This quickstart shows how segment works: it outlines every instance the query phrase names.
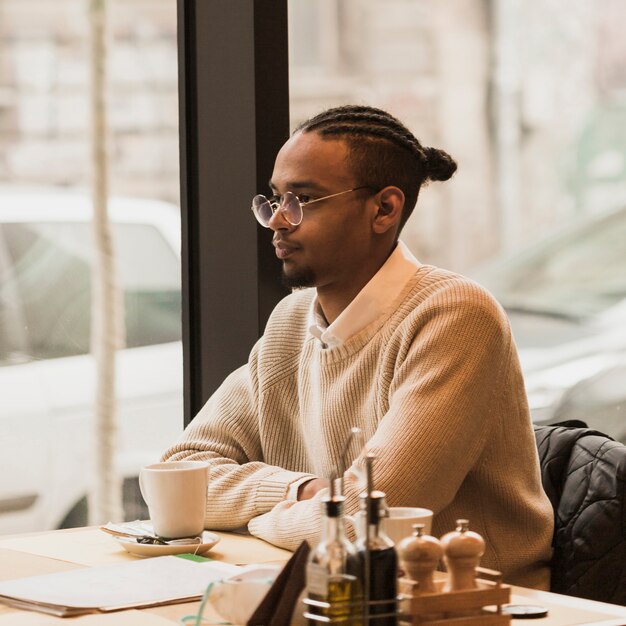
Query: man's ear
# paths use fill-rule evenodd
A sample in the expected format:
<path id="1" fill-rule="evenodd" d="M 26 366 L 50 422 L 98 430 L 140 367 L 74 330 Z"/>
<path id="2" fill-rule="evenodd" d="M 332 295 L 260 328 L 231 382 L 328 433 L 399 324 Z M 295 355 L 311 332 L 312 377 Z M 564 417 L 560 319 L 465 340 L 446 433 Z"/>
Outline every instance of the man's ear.
<path id="1" fill-rule="evenodd" d="M 397 228 L 401 218 L 405 200 L 404 194 L 398 187 L 392 186 L 388 186 L 379 192 L 374 199 L 378 204 L 377 211 L 374 217 L 373 224 L 373 228 L 376 233 L 382 234 L 393 228 Z"/>

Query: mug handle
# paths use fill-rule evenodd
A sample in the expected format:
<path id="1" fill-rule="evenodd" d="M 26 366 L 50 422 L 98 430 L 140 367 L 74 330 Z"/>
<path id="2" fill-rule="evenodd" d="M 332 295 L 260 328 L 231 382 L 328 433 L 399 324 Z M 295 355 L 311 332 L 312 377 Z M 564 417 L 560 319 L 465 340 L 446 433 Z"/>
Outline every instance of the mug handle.
<path id="1" fill-rule="evenodd" d="M 146 490 L 145 490 L 143 481 L 144 469 L 142 468 L 139 473 L 138 480 L 140 492 L 146 504 L 148 504 L 148 500 L 146 496 Z"/>

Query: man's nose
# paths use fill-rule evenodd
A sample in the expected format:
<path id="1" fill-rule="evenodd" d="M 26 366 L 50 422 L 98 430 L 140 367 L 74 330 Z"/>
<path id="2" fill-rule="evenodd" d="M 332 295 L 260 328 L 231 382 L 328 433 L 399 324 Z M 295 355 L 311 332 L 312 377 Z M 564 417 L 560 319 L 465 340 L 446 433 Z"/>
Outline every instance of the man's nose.
<path id="1" fill-rule="evenodd" d="M 293 225 L 285 218 L 284 212 L 280 206 L 272 215 L 268 222 L 268 227 L 274 231 L 292 231 L 298 227 Z"/>

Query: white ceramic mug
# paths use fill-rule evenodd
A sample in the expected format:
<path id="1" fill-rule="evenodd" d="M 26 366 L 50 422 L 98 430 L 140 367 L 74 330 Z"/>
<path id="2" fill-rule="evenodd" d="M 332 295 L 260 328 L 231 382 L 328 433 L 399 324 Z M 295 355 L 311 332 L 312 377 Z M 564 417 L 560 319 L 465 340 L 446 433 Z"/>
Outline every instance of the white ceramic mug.
<path id="1" fill-rule="evenodd" d="M 208 463 L 204 461 L 174 461 L 154 464 L 142 468 L 139 478 L 140 489 L 143 497 L 147 504 L 155 534 L 165 538 L 176 538 L 200 536 L 204 528 L 206 510 L 208 479 Z"/>
<path id="2" fill-rule="evenodd" d="M 430 534 L 432 526 L 433 511 L 424 508 L 414 507 L 387 507 L 387 516 L 382 519 L 382 529 L 395 544 L 404 538 L 411 535 L 413 531 L 412 524 L 424 524 L 424 534 Z M 357 533 L 363 533 L 364 516 L 364 512 L 360 511 L 359 513 L 353 516 L 349 515 L 345 516 L 346 521 L 353 525 Z"/>
<path id="3" fill-rule="evenodd" d="M 395 544 L 412 534 L 413 530 L 413 524 L 424 524 L 424 534 L 430 534 L 432 526 L 433 511 L 428 509 L 415 507 L 388 507 L 388 516 L 383 519 L 382 527 L 384 531 Z"/>

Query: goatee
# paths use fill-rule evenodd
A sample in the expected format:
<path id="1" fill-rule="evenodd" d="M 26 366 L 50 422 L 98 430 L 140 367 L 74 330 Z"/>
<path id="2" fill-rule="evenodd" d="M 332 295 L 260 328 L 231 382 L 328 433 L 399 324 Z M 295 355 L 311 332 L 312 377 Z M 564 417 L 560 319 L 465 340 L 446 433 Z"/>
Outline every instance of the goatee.
<path id="1" fill-rule="evenodd" d="M 284 286 L 289 289 L 293 289 L 313 287 L 315 286 L 315 277 L 312 271 L 308 270 L 304 270 L 299 272 L 288 274 L 285 271 L 284 266 L 281 273 L 281 281 Z"/>

